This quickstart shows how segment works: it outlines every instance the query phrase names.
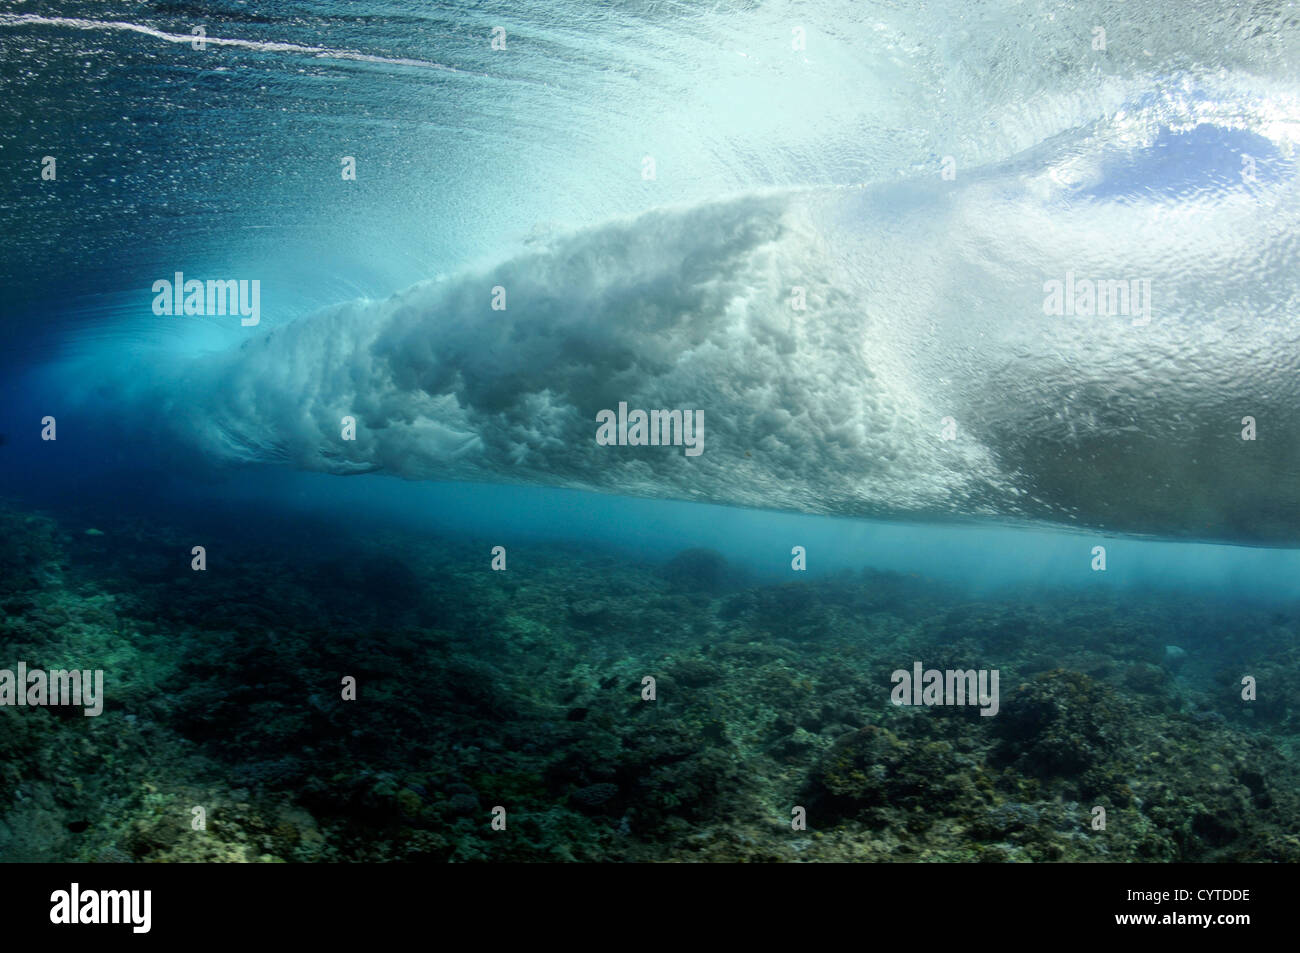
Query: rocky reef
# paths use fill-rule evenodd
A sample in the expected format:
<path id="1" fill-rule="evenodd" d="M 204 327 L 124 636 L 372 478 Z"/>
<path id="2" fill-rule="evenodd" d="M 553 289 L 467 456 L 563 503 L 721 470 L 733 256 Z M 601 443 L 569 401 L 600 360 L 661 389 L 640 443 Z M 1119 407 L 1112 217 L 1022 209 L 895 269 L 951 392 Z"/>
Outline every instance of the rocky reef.
<path id="1" fill-rule="evenodd" d="M 1294 757 L 1300 718 L 1285 688 L 1300 678 L 1299 612 L 1219 603 L 1182 594 L 1112 595 L 1047 592 L 976 598 L 928 579 L 870 570 L 787 582 L 756 581 L 705 549 L 653 564 L 594 548 L 534 543 L 509 546 L 509 570 L 491 571 L 490 542 L 376 532 L 348 537 L 335 528 L 265 519 L 262 535 L 205 528 L 209 569 L 191 570 L 189 526 L 35 513 L 11 504 L 0 509 L 0 664 L 104 670 L 107 702 L 97 718 L 55 707 L 0 707 L 0 858 L 12 861 L 160 862 L 469 861 L 1300 861 L 1300 777 Z M 939 670 L 998 669 L 1003 687 L 996 717 L 968 705 L 900 706 L 890 703 L 891 673 L 920 661 Z M 1258 701 L 1242 699 L 1242 674 L 1258 678 Z"/>

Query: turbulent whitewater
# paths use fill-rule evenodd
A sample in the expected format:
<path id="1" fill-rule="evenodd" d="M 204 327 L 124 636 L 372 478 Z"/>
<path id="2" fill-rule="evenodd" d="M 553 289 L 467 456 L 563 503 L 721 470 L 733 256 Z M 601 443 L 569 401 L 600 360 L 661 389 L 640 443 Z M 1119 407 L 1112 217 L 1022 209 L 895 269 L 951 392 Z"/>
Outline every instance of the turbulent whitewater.
<path id="1" fill-rule="evenodd" d="M 1028 520 L 1138 534 L 1288 545 L 1300 543 L 1300 260 L 1295 152 L 1300 126 L 1296 21 L 1286 8 L 1260 2 L 1226 12 L 1214 4 L 935 4 L 914 12 L 883 4 L 718 4 L 694 12 L 638 4 L 599 14 L 575 4 L 512 7 L 506 50 L 491 51 L 488 23 L 413 12 L 352 27 L 345 18 L 205 12 L 212 43 L 203 105 L 249 109 L 237 128 L 262 146 L 246 152 L 238 134 L 215 143 L 172 134 L 195 168 L 235 149 L 201 181 L 217 197 L 168 193 L 179 175 L 151 183 L 170 201 L 140 202 L 138 234 L 166 233 L 182 210 L 265 189 L 269 213 L 140 250 L 118 278 L 139 322 L 152 280 L 175 273 L 263 278 L 265 320 L 223 351 L 184 347 L 109 386 L 138 398 L 118 421 L 161 434 L 163 445 L 208 459 L 426 479 L 527 483 L 819 513 L 899 518 Z M 39 45 L 110 44 L 127 85 L 163 56 L 195 69 L 186 40 L 195 10 L 168 4 L 133 19 L 101 19 L 71 3 L 66 16 L 6 15 L 0 34 L 15 62 Z M 602 446 L 595 438 L 599 413 L 620 406 L 700 411 L 708 439 L 697 457 L 666 447 Z M 88 276 L 111 260 L 89 229 L 60 218 L 46 192 L 33 199 L 32 235 L 6 258 L 16 297 L 31 291 L 39 250 L 58 242 Z M 340 139 L 329 119 L 330 108 L 355 109 L 354 129 L 383 113 L 392 131 Z M 338 185 L 337 157 L 357 153 L 363 172 L 349 192 Z M 261 119 L 259 95 L 284 83 L 278 119 Z M 38 106 L 41 73 L 9 77 Z M 297 263 L 276 271 L 278 245 Z M 653 152 L 660 178 L 641 175 Z M 268 163 L 280 178 L 251 177 Z"/>
<path id="2" fill-rule="evenodd" d="M 771 191 L 653 212 L 569 234 L 493 268 L 416 286 L 385 300 L 350 301 L 252 339 L 220 359 L 202 360 L 179 389 L 198 398 L 168 411 L 214 455 L 349 473 L 378 470 L 413 478 L 510 481 L 850 515 L 1030 519 L 1140 533 L 1294 542 L 1300 529 L 1300 448 L 1298 211 L 1290 141 L 1255 140 L 1256 180 L 1209 176 L 1176 194 L 1151 188 L 1147 167 L 1189 156 L 1202 166 L 1236 159 L 1240 140 L 1192 122 L 1171 135 L 1169 114 L 1151 108 L 1080 137 L 1053 143 L 999 167 L 862 188 Z M 621 403 L 644 408 L 700 408 L 708 424 L 707 451 L 694 459 L 661 447 L 605 447 L 594 440 L 597 412 Z M 1148 313 L 1047 313 L 1045 286 L 1073 282 L 1141 279 L 1149 289 Z M 342 419 L 357 420 L 356 440 L 342 439 Z M 1242 439 L 1246 416 L 1255 420 L 1257 439 Z"/>

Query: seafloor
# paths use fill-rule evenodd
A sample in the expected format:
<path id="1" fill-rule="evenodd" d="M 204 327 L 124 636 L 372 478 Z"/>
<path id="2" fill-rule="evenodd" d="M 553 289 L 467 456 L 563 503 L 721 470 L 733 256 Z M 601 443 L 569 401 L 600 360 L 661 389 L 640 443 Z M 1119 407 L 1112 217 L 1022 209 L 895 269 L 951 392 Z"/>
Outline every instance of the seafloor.
<path id="1" fill-rule="evenodd" d="M 980 599 L 924 578 L 870 570 L 797 582 L 759 583 L 708 551 L 686 551 L 665 566 L 583 546 L 455 540 L 358 524 L 233 511 L 207 514 L 206 522 L 46 513 L 11 504 L 0 509 L 0 667 L 104 669 L 107 703 L 99 718 L 60 708 L 0 707 L 0 858 L 10 861 L 1300 861 L 1300 787 L 1294 753 L 1300 722 L 1289 698 L 1300 679 L 1299 611 L 1234 605 L 1183 593 L 1124 595 L 1044 591 Z M 999 669 L 1002 699 L 996 718 L 969 707 L 893 707 L 889 673 L 917 661 L 938 669 Z M 491 546 L 507 545 L 507 571 L 490 571 Z M 208 570 L 190 570 L 194 543 L 207 545 Z M 1241 700 L 1242 675 L 1257 677 L 1258 700 Z M 343 677 L 357 678 L 357 700 L 341 700 Z M 657 678 L 657 700 L 642 700 L 643 676 Z M 807 830 L 792 830 L 793 807 L 806 808 Z M 1106 808 L 1106 829 L 1093 829 L 1094 807 Z M 505 830 L 492 828 L 496 806 L 505 807 Z"/>

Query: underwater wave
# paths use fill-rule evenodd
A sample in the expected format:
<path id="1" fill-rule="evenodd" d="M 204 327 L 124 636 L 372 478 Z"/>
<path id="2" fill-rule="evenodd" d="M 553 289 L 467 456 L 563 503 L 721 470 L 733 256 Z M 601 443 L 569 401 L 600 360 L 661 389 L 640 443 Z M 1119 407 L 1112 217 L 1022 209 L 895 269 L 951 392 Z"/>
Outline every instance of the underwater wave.
<path id="1" fill-rule="evenodd" d="M 1300 295 L 1296 242 L 1300 223 L 1293 161 L 1296 105 L 1269 101 L 1273 139 L 1262 112 L 1243 124 L 1243 103 L 1208 89 L 1182 87 L 995 167 L 860 188 L 773 190 L 651 212 L 565 235 L 497 266 L 412 287 L 386 300 L 354 300 L 256 336 L 225 356 L 203 358 L 180 379 L 168 415 L 212 457 L 346 473 L 381 471 L 406 477 L 546 484 L 623 494 L 862 516 L 1036 520 L 1132 533 L 1276 543 L 1300 542 L 1300 332 L 1293 318 Z M 619 407 L 703 412 L 702 453 L 661 446 L 609 446 L 597 439 L 599 414 Z M 1239 172 L 1248 153 L 1254 174 Z"/>
<path id="2" fill-rule="evenodd" d="M 110 415 L 135 431 L 166 421 L 165 441 L 220 461 L 430 479 L 526 483 L 818 513 L 895 518 L 1027 520 L 1137 534 L 1285 545 L 1300 543 L 1296 143 L 1300 122 L 1295 70 L 1300 33 L 1287 9 L 1261 2 L 1225 12 L 1215 3 L 936 5 L 904 11 L 889 3 L 716 4 L 703 11 L 653 4 L 595 11 L 582 4 L 518 4 L 499 11 L 509 50 L 492 48 L 489 16 L 401 7 L 357 21 L 342 4 L 286 15 L 163 3 L 108 14 L 75 1 L 55 14 L 0 13 L 11 109 L 0 147 L 33 150 L 35 141 L 77 143 L 78 201 L 33 179 L 0 204 L 23 212 L 3 265 L 13 301 L 48 303 L 81 289 L 93 306 L 23 321 L 12 354 L 36 354 L 47 336 L 80 342 L 86 391 L 137 396 Z M 194 356 L 200 331 L 147 312 L 144 290 L 158 275 L 248 276 L 252 266 L 281 281 L 264 326 L 231 326 L 244 340 L 229 352 Z M 597 438 L 603 412 L 695 414 L 704 423 L 698 455 L 673 446 L 609 446 Z M 391 296 L 316 304 L 436 272 L 448 273 Z M 338 162 L 359 152 L 363 174 L 341 191 Z M 90 149 L 83 143 L 124 141 L 145 127 L 139 150 Z M 635 174 L 646 152 L 658 156 L 660 182 Z M 204 57 L 189 48 L 198 22 L 211 28 Z M 126 213 L 139 242 L 122 256 L 120 226 Z M 100 310 L 108 289 L 141 305 Z M 136 345 L 144 356 L 119 375 L 117 356 Z M 339 139 L 343 119 L 366 136 Z"/>

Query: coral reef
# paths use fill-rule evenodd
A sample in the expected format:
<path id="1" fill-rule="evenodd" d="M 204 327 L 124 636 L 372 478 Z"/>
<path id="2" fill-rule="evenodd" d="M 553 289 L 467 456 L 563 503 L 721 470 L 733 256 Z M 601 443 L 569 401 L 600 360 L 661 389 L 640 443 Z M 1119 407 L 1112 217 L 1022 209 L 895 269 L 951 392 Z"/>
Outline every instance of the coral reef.
<path id="1" fill-rule="evenodd" d="M 306 525 L 209 537 L 221 568 L 191 572 L 184 527 L 47 515 L 0 506 L 0 664 L 104 669 L 108 702 L 98 718 L 52 708 L 0 707 L 0 859 L 102 862 L 529 861 L 1135 861 L 1300 861 L 1300 776 L 1293 757 L 1300 725 L 1283 687 L 1300 676 L 1295 612 L 1155 594 L 1142 598 L 1050 592 L 978 599 L 932 581 L 874 570 L 775 584 L 748 579 L 711 551 L 690 550 L 661 565 L 598 550 L 536 543 L 511 546 L 509 572 L 488 571 L 483 541 L 421 538 L 388 531 L 326 543 Z M 968 706 L 893 706 L 889 674 L 916 661 L 940 670 L 999 669 L 1001 710 L 991 718 Z M 1238 681 L 1247 670 L 1265 686 L 1256 702 L 1242 700 Z"/>

